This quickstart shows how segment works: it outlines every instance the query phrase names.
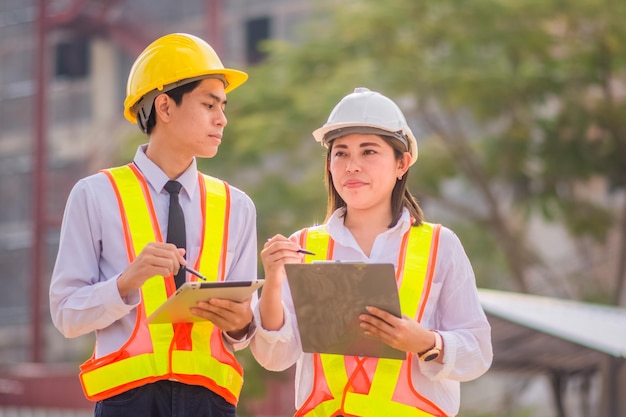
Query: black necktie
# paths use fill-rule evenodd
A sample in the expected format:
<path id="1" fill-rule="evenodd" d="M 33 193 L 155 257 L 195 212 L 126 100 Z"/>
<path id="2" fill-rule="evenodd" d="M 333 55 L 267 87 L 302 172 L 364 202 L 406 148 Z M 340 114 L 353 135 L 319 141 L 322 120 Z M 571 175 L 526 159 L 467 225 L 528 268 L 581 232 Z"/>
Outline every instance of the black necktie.
<path id="1" fill-rule="evenodd" d="M 167 238 L 167 243 L 172 243 L 178 248 L 186 249 L 186 233 L 184 215 L 178 199 L 179 193 L 182 186 L 179 182 L 170 180 L 166 184 L 164 188 L 170 195 Z M 186 280 L 186 276 L 184 268 L 181 267 L 175 277 L 176 288 L 179 288 Z"/>

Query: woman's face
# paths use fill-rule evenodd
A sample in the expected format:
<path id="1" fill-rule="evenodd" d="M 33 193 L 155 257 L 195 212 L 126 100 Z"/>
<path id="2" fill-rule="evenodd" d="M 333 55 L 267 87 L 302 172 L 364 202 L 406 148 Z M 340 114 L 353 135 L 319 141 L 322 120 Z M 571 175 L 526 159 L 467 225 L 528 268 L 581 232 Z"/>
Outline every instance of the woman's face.
<path id="1" fill-rule="evenodd" d="M 355 133 L 341 137 L 333 141 L 330 152 L 329 169 L 334 187 L 345 202 L 349 209 L 368 210 L 380 207 L 389 208 L 392 192 L 398 178 L 402 176 L 408 168 L 407 158 L 397 160 L 393 148 L 380 137 L 376 135 Z"/>

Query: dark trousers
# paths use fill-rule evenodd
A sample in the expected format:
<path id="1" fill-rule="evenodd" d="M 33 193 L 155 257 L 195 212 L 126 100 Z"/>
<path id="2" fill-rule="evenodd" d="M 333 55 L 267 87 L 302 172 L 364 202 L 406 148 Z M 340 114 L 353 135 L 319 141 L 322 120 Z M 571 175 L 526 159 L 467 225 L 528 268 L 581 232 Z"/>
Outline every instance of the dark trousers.
<path id="1" fill-rule="evenodd" d="M 219 395 L 203 387 L 184 384 L 172 381 L 158 381 L 128 391 L 108 399 L 97 402 L 94 413 L 94 417 L 137 417 L 141 416 L 152 417 L 236 417 L 236 407 L 229 403 Z"/>

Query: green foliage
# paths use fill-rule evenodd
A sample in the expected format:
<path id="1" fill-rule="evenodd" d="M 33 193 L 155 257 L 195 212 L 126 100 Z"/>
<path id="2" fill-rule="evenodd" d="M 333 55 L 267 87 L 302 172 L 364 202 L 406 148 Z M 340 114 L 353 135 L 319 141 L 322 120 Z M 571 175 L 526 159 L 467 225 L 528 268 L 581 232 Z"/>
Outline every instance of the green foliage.
<path id="1" fill-rule="evenodd" d="M 445 149 L 439 141 L 434 138 L 424 140 L 424 144 L 420 143 L 419 150 L 419 155 L 427 155 L 424 157 L 418 157 L 418 162 L 411 168 L 410 175 L 411 192 L 416 196 L 423 194 L 434 196 L 441 195 L 441 189 L 442 183 L 446 180 L 453 179 L 459 175 L 458 167 L 452 157 Z"/>
<path id="2" fill-rule="evenodd" d="M 456 0 L 361 0 L 342 2 L 317 3 L 316 17 L 301 29 L 302 43 L 267 42 L 268 60 L 249 70 L 250 81 L 229 95 L 228 123 L 218 157 L 200 162 L 201 169 L 246 191 L 257 204 L 260 243 L 276 233 L 289 234 L 304 226 L 323 221 L 325 216 L 324 151 L 312 138 L 311 132 L 322 125 L 338 100 L 358 86 L 366 86 L 397 99 L 418 137 L 421 157 L 411 171 L 411 188 L 421 200 L 456 205 L 455 209 L 497 241 L 503 238 L 518 240 L 524 228 L 521 216 L 542 215 L 545 219 L 565 225 L 575 238 L 589 236 L 601 243 L 617 221 L 614 212 L 603 206 L 604 202 L 579 190 L 581 186 L 597 178 L 606 178 L 612 190 L 623 190 L 626 184 L 626 105 L 623 91 L 626 73 L 626 27 L 620 17 L 626 15 L 626 2 L 597 3 L 591 0 L 477 0 L 463 3 Z M 472 199 L 445 195 L 444 183 L 460 177 Z M 475 268 L 494 261 L 476 254 Z M 495 212 L 516 220 L 498 224 Z"/>
<path id="3" fill-rule="evenodd" d="M 616 17 L 626 11 L 626 6 L 616 2 L 601 8 L 593 1 L 482 0 L 462 3 L 452 0 L 393 0 L 387 1 L 365 0 L 341 3 L 341 7 L 320 10 L 320 19 L 312 23 L 305 42 L 295 46 L 284 43 L 268 44 L 269 60 L 250 71 L 251 79 L 231 103 L 235 118 L 227 134 L 236 142 L 245 142 L 240 148 L 263 156 L 252 164 L 260 184 L 252 190 L 260 209 L 260 236 L 265 237 L 276 231 L 293 230 L 323 218 L 325 194 L 321 182 L 324 153 L 317 154 L 310 132 L 321 125 L 338 99 L 362 84 L 396 98 L 419 135 L 420 157 L 411 174 L 412 187 L 423 200 L 442 198 L 442 184 L 451 179 L 465 177 L 468 190 L 475 189 L 477 199 L 484 197 L 496 202 L 511 201 L 513 206 L 503 205 L 499 209 L 541 214 L 548 220 L 562 223 L 576 236 L 591 236 L 600 241 L 615 223 L 612 213 L 588 196 L 576 192 L 577 187 L 596 177 L 610 177 L 612 186 L 623 189 L 626 179 L 626 147 L 623 99 L 613 96 L 624 74 L 626 30 Z M 279 161 L 283 173 L 268 172 L 268 161 Z M 250 161 L 242 153 L 224 159 Z M 468 205 L 469 220 L 477 220 Z M 483 227 L 491 214 L 486 212 Z M 477 262 L 491 262 L 485 257 Z"/>
<path id="4" fill-rule="evenodd" d="M 468 257 L 471 261 L 476 279 L 477 286 L 481 288 L 489 288 L 507 291 L 512 290 L 509 282 L 501 278 L 507 274 L 507 268 L 506 261 L 503 257 L 502 252 L 498 250 L 498 244 L 490 234 L 486 233 L 481 225 L 469 222 L 455 222 L 446 226 L 452 228 L 462 242 Z"/>

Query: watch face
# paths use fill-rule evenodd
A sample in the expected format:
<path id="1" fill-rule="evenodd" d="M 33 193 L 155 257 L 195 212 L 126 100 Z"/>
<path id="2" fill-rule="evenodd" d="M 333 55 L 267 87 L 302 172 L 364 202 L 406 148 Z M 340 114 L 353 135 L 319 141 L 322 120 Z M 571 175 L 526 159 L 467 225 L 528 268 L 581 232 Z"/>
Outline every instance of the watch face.
<path id="1" fill-rule="evenodd" d="M 436 359 L 439 357 L 440 353 L 438 350 L 431 350 L 424 355 L 423 358 L 424 361 L 431 361 Z"/>

